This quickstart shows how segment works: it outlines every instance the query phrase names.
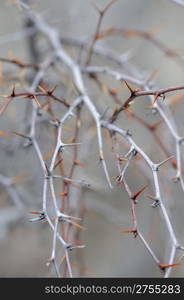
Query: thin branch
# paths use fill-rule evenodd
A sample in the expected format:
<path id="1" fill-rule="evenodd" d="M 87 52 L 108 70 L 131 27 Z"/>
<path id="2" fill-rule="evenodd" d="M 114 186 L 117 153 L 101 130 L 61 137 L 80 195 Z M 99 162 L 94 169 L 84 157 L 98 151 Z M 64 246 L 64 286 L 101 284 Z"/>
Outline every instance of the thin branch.
<path id="1" fill-rule="evenodd" d="M 93 49 L 96 41 L 97 41 L 100 31 L 100 30 L 104 16 L 110 7 L 114 4 L 116 0 L 111 0 L 105 7 L 104 9 L 99 9 L 95 6 L 96 9 L 99 14 L 98 22 L 97 23 L 95 32 L 90 45 L 89 48 L 87 55 L 87 56 L 86 60 L 85 65 L 89 65 L 93 53 Z"/>

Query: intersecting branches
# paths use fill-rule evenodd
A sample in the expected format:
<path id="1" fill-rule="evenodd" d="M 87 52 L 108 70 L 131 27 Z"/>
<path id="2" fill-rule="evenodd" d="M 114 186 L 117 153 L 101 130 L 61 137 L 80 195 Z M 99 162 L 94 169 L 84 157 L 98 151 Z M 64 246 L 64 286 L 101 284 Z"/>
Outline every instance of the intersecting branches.
<path id="1" fill-rule="evenodd" d="M 53 245 L 51 257 L 48 262 L 52 262 L 55 268 L 57 276 L 60 276 L 59 268 L 57 264 L 56 257 L 56 241 L 58 238 L 64 248 L 67 267 L 68 272 L 70 277 L 72 277 L 72 273 L 70 261 L 68 251 L 69 251 L 75 248 L 80 248 L 84 247 L 81 243 L 72 243 L 70 244 L 65 241 L 58 232 L 58 226 L 59 222 L 64 223 L 62 222 L 71 224 L 75 226 L 81 226 L 71 221 L 78 219 L 74 217 L 61 213 L 60 209 L 58 206 L 57 199 L 54 186 L 54 178 L 59 178 L 53 174 L 54 170 L 56 167 L 56 160 L 59 154 L 65 147 L 69 146 L 73 146 L 77 145 L 76 143 L 70 144 L 65 144 L 61 141 L 62 127 L 63 125 L 72 114 L 75 109 L 81 102 L 81 98 L 77 98 L 63 117 L 58 121 L 57 128 L 57 137 L 56 144 L 51 161 L 50 167 L 48 168 L 43 159 L 41 152 L 37 143 L 33 143 L 44 172 L 45 176 L 43 187 L 43 209 L 41 215 L 41 220 L 44 216 L 53 231 Z M 47 209 L 47 189 L 50 188 L 51 193 L 53 201 L 54 209 L 55 213 L 54 224 L 53 224 L 51 219 L 48 214 Z M 80 181 L 74 180 L 73 181 L 69 178 L 63 177 L 66 182 L 74 182 L 80 183 Z"/>
<path id="2" fill-rule="evenodd" d="M 112 28 L 107 28 L 107 29 L 99 33 L 99 38 L 104 38 L 110 35 L 118 35 L 123 36 L 129 38 L 136 38 L 134 37 L 142 38 L 149 41 L 150 42 L 160 50 L 167 56 L 175 61 L 178 65 L 183 67 L 184 61 L 181 55 L 178 54 L 177 51 L 174 50 L 167 47 L 162 41 L 158 39 L 154 36 L 154 32 L 144 31 L 139 30 L 135 29 L 122 29 L 116 28 L 110 27 Z"/>
<path id="3" fill-rule="evenodd" d="M 34 222 L 47 221 L 52 231 L 52 246 L 51 255 L 47 265 L 53 265 L 57 277 L 61 276 L 61 264 L 65 264 L 63 271 L 63 276 L 73 277 L 72 265 L 70 261 L 70 251 L 76 248 L 84 248 L 83 244 L 77 240 L 73 242 L 71 229 L 75 227 L 79 230 L 85 228 L 77 221 L 84 221 L 72 215 L 70 194 L 72 185 L 83 186 L 88 186 L 88 183 L 80 179 L 75 179 L 74 174 L 76 166 L 80 165 L 78 158 L 79 148 L 84 146 L 85 138 L 81 144 L 78 140 L 81 121 L 83 115 L 82 106 L 87 108 L 95 123 L 98 143 L 99 159 L 102 165 L 109 187 L 112 187 L 111 181 L 104 154 L 102 130 L 109 132 L 114 144 L 114 151 L 118 166 L 118 175 L 115 180 L 126 192 L 130 201 L 133 228 L 121 231 L 125 233 L 132 233 L 135 238 L 139 238 L 159 268 L 163 271 L 165 278 L 169 276 L 175 264 L 176 251 L 183 249 L 178 240 L 176 232 L 167 208 L 166 196 L 162 192 L 161 182 L 159 178 L 162 166 L 170 162 L 176 170 L 176 179 L 180 181 L 183 192 L 184 187 L 182 160 L 182 150 L 184 138 L 179 134 L 173 118 L 170 113 L 167 103 L 167 95 L 172 92 L 176 92 L 184 89 L 183 85 L 170 87 L 162 89 L 155 87 L 152 81 L 141 77 L 129 60 L 130 54 L 120 55 L 109 49 L 96 45 L 96 41 L 111 34 L 121 34 L 128 37 L 135 36 L 144 38 L 152 42 L 170 57 L 182 62 L 181 57 L 154 38 L 151 33 L 147 33 L 136 30 L 120 30 L 113 28 L 100 32 L 103 18 L 106 12 L 115 1 L 113 0 L 102 10 L 98 9 L 99 17 L 96 29 L 91 41 L 72 38 L 66 38 L 60 37 L 58 32 L 48 24 L 28 6 L 21 3 L 20 5 L 34 25 L 34 29 L 45 36 L 51 46 L 49 50 L 51 54 L 39 66 L 32 64 L 27 64 L 15 59 L 11 60 L 0 58 L 0 61 L 14 64 L 21 68 L 29 68 L 35 71 L 33 80 L 28 91 L 17 92 L 14 87 L 10 95 L 0 95 L 8 100 L 1 106 L 0 115 L 4 112 L 6 108 L 15 97 L 32 99 L 32 112 L 30 118 L 30 127 L 28 133 L 12 132 L 18 136 L 26 140 L 26 144 L 33 148 L 37 155 L 43 174 L 42 210 L 31 213 L 37 216 L 30 220 Z M 170 239 L 168 263 L 163 264 L 157 256 L 141 231 L 138 223 L 136 209 L 139 204 L 138 199 L 148 187 L 147 182 L 136 193 L 132 193 L 132 187 L 127 178 L 127 172 L 131 164 L 136 164 L 137 156 L 140 163 L 146 163 L 151 173 L 149 185 L 153 188 L 155 194 L 147 195 L 153 202 L 153 207 L 161 212 Z M 123 103 L 119 96 L 117 91 L 106 85 L 108 93 L 116 104 L 114 111 L 108 118 L 100 114 L 93 98 L 90 95 L 83 77 L 88 76 L 89 80 L 93 79 L 102 90 L 103 84 L 97 75 L 101 73 L 108 75 L 119 83 L 124 82 L 130 93 L 129 97 Z M 160 162 L 155 162 L 135 140 L 129 130 L 122 129 L 115 123 L 122 111 L 139 122 L 149 130 L 167 158 Z M 42 83 L 47 74 L 48 70 L 57 58 L 70 72 L 72 89 L 75 93 L 75 98 L 70 102 L 63 97 L 57 97 L 54 89 L 46 89 Z M 46 124 L 54 129 L 55 143 L 50 158 L 50 164 L 46 163 L 39 143 L 36 124 L 39 116 L 37 110 L 41 113 L 45 106 L 40 103 L 41 98 L 54 100 L 49 102 L 49 110 L 51 117 Z M 151 125 L 131 110 L 134 101 L 144 96 L 150 99 L 150 109 L 160 114 L 161 120 Z M 161 122 L 164 122 L 173 138 L 176 146 L 175 153 L 171 154 L 160 137 L 155 132 Z M 87 57 L 83 67 L 71 57 L 63 47 L 64 43 L 77 47 L 83 46 L 87 53 Z M 92 55 L 99 55 L 121 67 L 121 71 L 105 66 L 90 66 Z M 66 123 L 71 119 L 75 119 L 75 125 L 73 129 L 73 136 L 71 142 L 64 143 L 64 130 Z M 128 152 L 122 158 L 116 148 L 116 138 L 119 135 Z M 69 147 L 73 149 L 73 155 L 70 163 L 70 168 L 65 168 L 65 158 L 64 153 Z M 52 107 L 55 101 L 61 104 L 66 110 L 57 118 Z M 63 253 L 62 261 L 58 260 L 57 242 L 62 245 Z M 57 195 L 56 191 L 56 180 L 61 182 L 62 191 Z M 50 192 L 52 201 L 48 201 L 48 192 Z M 132 83 L 136 88 L 131 87 Z M 80 235 L 76 233 L 75 237 Z"/>
<path id="4" fill-rule="evenodd" d="M 131 88 L 131 86 L 125 81 L 126 84 L 130 92 L 130 96 L 128 98 L 124 103 L 124 104 L 119 107 L 113 114 L 111 120 L 111 122 L 114 122 L 117 118 L 120 112 L 129 108 L 136 98 L 138 97 L 150 95 L 154 95 L 154 99 L 152 105 L 153 109 L 155 106 L 156 102 L 157 102 L 159 97 L 162 97 L 160 98 L 165 99 L 165 94 L 175 91 L 183 90 L 184 88 L 184 86 L 169 87 L 169 88 L 157 90 L 149 90 L 143 91 Z"/>
<path id="5" fill-rule="evenodd" d="M 88 95 L 85 88 L 80 68 L 63 49 L 60 43 L 60 39 L 58 34 L 57 31 L 50 27 L 40 18 L 34 15 L 31 15 L 37 29 L 47 36 L 55 52 L 57 57 L 67 65 L 71 70 L 73 74 L 74 83 L 78 91 L 79 95 L 81 95 L 83 99 L 83 101 L 88 108 L 95 121 L 96 125 L 98 139 L 99 151 L 99 157 L 104 169 L 105 175 L 107 179 L 109 186 L 112 187 L 106 164 L 104 157 L 103 150 L 103 145 L 102 138 L 100 121 L 101 117 L 99 113 L 91 100 Z"/>
<path id="6" fill-rule="evenodd" d="M 178 133 L 173 120 L 171 120 L 163 108 L 163 106 L 159 103 L 158 99 L 161 98 L 166 102 L 167 100 L 166 95 L 171 92 L 183 90 L 184 86 L 179 86 L 169 87 L 164 89 L 154 90 L 150 90 L 148 81 L 143 82 L 134 80 L 134 78 L 130 76 L 130 81 L 137 85 L 139 88 L 137 89 L 133 88 L 129 85 L 125 79 L 126 75 L 112 71 L 107 68 L 89 67 L 86 72 L 98 73 L 99 72 L 106 72 L 117 80 L 122 80 L 124 77 L 124 81 L 130 92 L 130 95 L 126 101 L 120 107 L 115 109 L 109 121 L 112 123 L 116 120 L 118 116 L 121 111 L 129 111 L 130 107 L 134 102 L 137 97 L 146 96 L 150 96 L 151 104 L 150 108 L 152 108 L 159 112 L 160 115 L 167 126 L 176 143 L 176 161 L 177 169 L 176 180 L 180 181 L 182 188 L 184 192 L 184 183 L 182 174 L 181 159 L 181 147 L 183 143 L 183 136 L 180 136 Z M 155 127 L 148 127 L 152 130 Z M 160 139 L 156 136 L 157 141 Z M 139 120 L 140 122 L 140 117 Z M 144 124 L 145 126 L 145 121 Z M 159 143 L 160 145 L 160 140 Z M 175 162 L 174 165 L 175 167 Z"/>
<path id="7" fill-rule="evenodd" d="M 126 172 L 130 164 L 131 160 L 138 154 L 137 150 L 135 150 L 135 148 L 131 146 L 130 150 L 128 152 L 125 156 L 126 158 L 128 155 L 128 158 L 122 172 L 120 161 L 122 161 L 118 152 L 117 148 L 116 131 L 112 131 L 111 134 L 113 144 L 113 148 L 117 163 L 120 174 L 120 175 L 117 176 L 117 180 L 118 184 L 122 183 L 126 191 L 131 202 L 131 207 L 132 217 L 133 227 L 130 229 L 125 230 L 121 230 L 120 232 L 125 233 L 132 233 L 135 239 L 138 236 L 149 253 L 155 262 L 161 270 L 165 272 L 165 277 L 167 277 L 172 267 L 178 265 L 173 262 L 174 258 L 174 257 L 170 258 L 170 263 L 166 264 L 161 264 L 160 260 L 159 259 L 152 249 L 149 244 L 145 239 L 139 228 L 136 213 L 136 209 L 137 199 L 145 190 L 148 186 L 148 185 L 142 187 L 139 191 L 134 194 L 132 194 L 131 190 L 125 178 Z M 153 201 L 154 199 L 153 207 L 155 207 L 160 204 L 160 200 L 155 197 L 151 197 Z M 171 253 L 175 256 L 175 252 L 176 250 L 173 246 Z M 163 161 L 158 165 L 160 166 L 167 161 Z M 175 237 L 174 238 L 173 242 L 176 242 Z M 172 234 L 172 230 L 171 228 L 171 232 Z"/>
<path id="8" fill-rule="evenodd" d="M 115 133 L 119 134 L 125 138 L 131 146 L 130 154 L 133 151 L 135 151 L 141 155 L 141 156 L 146 162 L 150 168 L 152 172 L 153 179 L 155 191 L 154 199 L 158 203 L 165 221 L 170 237 L 172 241 L 172 246 L 170 254 L 169 262 L 168 264 L 169 266 L 165 274 L 165 277 L 168 277 L 171 271 L 171 266 L 173 263 L 175 256 L 176 250 L 180 248 L 179 244 L 177 240 L 175 232 L 168 214 L 166 209 L 164 203 L 161 193 L 160 183 L 159 182 L 158 173 L 160 166 L 162 166 L 168 159 L 164 160 L 164 161 L 157 164 L 152 161 L 147 155 L 135 142 L 129 134 L 127 134 L 127 131 L 122 130 L 116 126 L 112 124 L 105 121 L 102 121 L 101 123 L 103 127 L 107 128 L 111 133 Z M 131 199 L 131 193 L 128 187 L 125 182 L 126 190 L 128 191 L 128 195 L 129 195 Z M 126 170 L 128 166 L 127 164 L 126 168 Z M 134 231 L 135 233 L 135 229 L 133 229 Z M 135 221 L 135 216 L 134 219 Z"/>

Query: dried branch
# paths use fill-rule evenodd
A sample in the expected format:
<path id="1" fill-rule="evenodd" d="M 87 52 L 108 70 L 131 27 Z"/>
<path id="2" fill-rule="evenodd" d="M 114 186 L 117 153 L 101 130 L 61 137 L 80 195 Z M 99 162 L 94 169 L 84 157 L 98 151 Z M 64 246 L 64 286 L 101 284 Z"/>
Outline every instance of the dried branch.
<path id="1" fill-rule="evenodd" d="M 93 50 L 95 43 L 97 40 L 99 36 L 101 26 L 104 16 L 108 10 L 116 1 L 117 0 L 111 0 L 105 7 L 104 9 L 100 9 L 95 6 L 96 9 L 99 14 L 99 18 L 97 23 L 95 32 L 91 43 L 89 47 L 89 49 L 87 55 L 86 63 L 84 64 L 88 65 L 90 63 L 93 52 Z"/>
<path id="2" fill-rule="evenodd" d="M 85 148 L 85 137 L 81 142 L 79 138 L 81 133 L 81 122 L 84 118 L 83 107 L 87 108 L 95 124 L 99 156 L 108 185 L 112 188 L 111 179 L 104 155 L 104 151 L 102 130 L 110 136 L 117 164 L 118 174 L 115 181 L 127 192 L 130 204 L 132 223 L 131 228 L 121 230 L 122 233 L 132 233 L 134 238 L 139 238 L 146 249 L 158 267 L 163 272 L 165 277 L 169 277 L 173 268 L 177 265 L 175 259 L 178 250 L 183 251 L 183 247 L 180 243 L 167 206 L 167 195 L 164 195 L 160 178 L 161 168 L 167 168 L 167 162 L 172 164 L 176 173 L 176 179 L 180 181 L 181 187 L 184 192 L 183 165 L 183 148 L 184 137 L 180 134 L 168 105 L 167 95 L 172 92 L 177 92 L 184 89 L 184 85 L 172 86 L 160 89 L 154 85 L 153 76 L 142 76 L 135 66 L 130 63 L 131 51 L 122 55 L 96 44 L 96 40 L 112 35 L 122 35 L 126 37 L 139 37 L 150 41 L 166 55 L 177 62 L 183 64 L 182 57 L 166 46 L 149 32 L 135 30 L 111 28 L 101 31 L 101 27 L 104 15 L 115 1 L 111 0 L 103 10 L 98 9 L 99 18 L 92 40 L 60 37 L 59 33 L 49 25 L 26 4 L 18 1 L 23 12 L 34 27 L 34 33 L 38 36 L 43 35 L 49 43 L 50 47 L 46 57 L 41 64 L 27 64 L 15 59 L 0 58 L 2 63 L 10 63 L 20 68 L 27 68 L 35 72 L 29 90 L 17 92 L 14 86 L 10 94 L 0 95 L 5 101 L 0 109 L 1 116 L 14 98 L 31 99 L 32 113 L 25 116 L 30 123 L 27 131 L 24 123 L 22 129 L 12 132 L 17 136 L 25 140 L 25 145 L 33 148 L 37 156 L 42 172 L 42 210 L 32 212 L 36 217 L 32 218 L 30 222 L 47 222 L 52 232 L 51 255 L 47 263 L 52 265 L 57 277 L 66 276 L 73 277 L 73 271 L 70 259 L 70 250 L 84 248 L 83 244 L 77 240 L 81 238 L 79 230 L 86 229 L 83 225 L 86 206 L 83 200 L 78 199 L 82 196 L 84 188 L 89 188 L 88 180 L 75 177 L 78 166 L 84 166 L 80 162 L 79 153 L 80 149 Z M 169 239 L 168 257 L 166 263 L 162 263 L 140 229 L 140 225 L 137 218 L 138 197 L 141 197 L 148 185 L 153 189 L 153 194 L 146 196 L 153 201 L 152 207 L 162 214 L 162 219 L 165 225 Z M 124 82 L 130 94 L 128 98 L 123 102 L 118 95 L 118 91 L 105 84 L 108 94 L 116 105 L 110 116 L 106 117 L 107 113 L 100 115 L 94 97 L 91 97 L 85 82 L 85 77 L 95 81 L 101 92 L 104 85 L 99 74 L 106 74 L 119 83 Z M 149 131 L 165 156 L 165 159 L 154 161 L 128 129 L 123 129 L 115 123 L 121 112 L 136 120 Z M 71 83 L 65 85 L 72 91 L 70 95 L 71 102 L 65 100 L 65 97 L 57 97 L 55 91 L 55 79 L 53 84 L 54 88 L 50 89 L 45 88 L 49 68 L 54 73 L 53 63 L 56 59 L 62 63 L 62 70 L 57 66 L 60 73 L 69 73 Z M 47 126 L 53 130 L 54 139 L 49 159 L 46 163 L 36 126 L 40 124 L 40 115 L 44 110 L 48 113 L 45 119 Z M 150 101 L 150 111 L 159 113 L 160 121 L 151 124 L 130 109 L 136 99 L 146 96 Z M 147 180 L 140 189 L 134 193 L 127 175 L 130 165 L 138 165 Z M 85 66 L 81 66 L 78 60 L 73 59 L 64 48 L 63 44 L 84 49 L 87 55 Z M 162 138 L 156 131 L 161 122 L 165 123 L 167 129 L 175 144 L 175 151 L 169 151 Z M 19 197 L 14 186 L 14 182 L 0 175 L 0 183 L 4 185 L 17 206 L 21 206 Z M 114 218 L 116 211 L 107 205 L 101 206 L 94 202 L 90 204 L 93 210 L 103 213 L 111 222 L 117 222 Z M 64 143 L 64 131 L 66 124 L 71 118 L 74 123 L 72 130 L 72 139 Z M 106 59 L 108 66 L 91 66 L 90 63 L 93 55 L 99 55 Z M 65 166 L 65 150 L 70 147 L 72 154 L 69 164 Z M 53 108 L 55 101 L 63 105 L 65 110 L 56 112 Z M 57 241 L 62 249 L 62 261 L 58 261 Z M 73 204 L 79 203 L 77 218 L 73 215 Z M 120 155 L 122 146 L 127 150 L 125 155 Z M 109 60 L 114 63 L 118 69 L 108 65 Z M 56 184 L 59 180 L 60 194 L 56 190 Z M 145 163 L 148 167 L 150 174 L 146 175 Z M 1 130 L 0 135 L 5 138 L 7 134 Z M 81 263 L 84 267 L 84 262 L 82 258 Z M 82 224 L 75 223 L 80 220 Z M 45 99 L 43 104 L 41 99 Z M 85 176 L 85 172 L 80 172 Z"/>

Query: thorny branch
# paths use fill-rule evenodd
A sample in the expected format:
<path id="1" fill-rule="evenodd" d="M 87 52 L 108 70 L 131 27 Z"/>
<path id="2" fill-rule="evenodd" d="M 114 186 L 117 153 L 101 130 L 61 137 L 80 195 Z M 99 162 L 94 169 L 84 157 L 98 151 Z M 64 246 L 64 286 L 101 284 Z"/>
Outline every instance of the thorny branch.
<path id="1" fill-rule="evenodd" d="M 163 272 L 165 277 L 169 277 L 175 262 L 176 252 L 183 249 L 179 241 L 169 214 L 159 178 L 160 170 L 163 164 L 171 162 L 176 171 L 176 176 L 184 192 L 184 185 L 182 159 L 182 150 L 184 139 L 178 132 L 174 119 L 170 117 L 170 112 L 167 103 L 167 94 L 184 89 L 184 85 L 169 87 L 161 89 L 155 87 L 153 81 L 138 76 L 138 71 L 129 61 L 129 53 L 123 57 L 111 50 L 96 45 L 96 41 L 109 35 L 121 34 L 127 36 L 137 36 L 148 39 L 165 53 L 177 61 L 183 62 L 181 58 L 172 51 L 149 34 L 143 32 L 117 29 L 113 28 L 100 32 L 101 24 L 105 13 L 115 1 L 111 1 L 103 10 L 99 10 L 99 18 L 95 33 L 90 44 L 85 40 L 60 37 L 57 31 L 49 25 L 27 5 L 19 2 L 20 6 L 34 25 L 34 32 L 41 33 L 46 37 L 52 48 L 51 55 L 47 57 L 41 65 L 27 64 L 15 59 L 0 58 L 2 63 L 10 63 L 22 69 L 33 69 L 36 73 L 28 91 L 18 92 L 14 87 L 10 95 L 0 95 L 8 100 L 1 106 L 0 113 L 1 116 L 14 98 L 26 98 L 32 100 L 32 112 L 29 134 L 13 132 L 18 136 L 27 140 L 26 146 L 32 146 L 37 154 L 43 173 L 43 187 L 42 208 L 41 212 L 31 212 L 37 216 L 30 221 L 37 221 L 46 220 L 53 232 L 52 249 L 48 264 L 53 263 L 56 275 L 60 277 L 60 264 L 57 260 L 57 240 L 62 246 L 64 255 L 61 263 L 65 262 L 64 276 L 73 276 L 69 253 L 72 249 L 85 247 L 79 241 L 69 242 L 71 226 L 83 229 L 81 225 L 74 221 L 80 219 L 69 214 L 71 210 L 69 193 L 71 184 L 88 187 L 88 183 L 73 177 L 75 167 L 81 163 L 77 161 L 77 149 L 82 145 L 78 141 L 79 122 L 82 114 L 81 109 L 83 105 L 87 108 L 95 123 L 98 141 L 99 156 L 109 187 L 113 188 L 104 154 L 102 128 L 107 130 L 112 140 L 114 153 L 116 157 L 119 173 L 116 180 L 127 193 L 130 200 L 133 228 L 121 232 L 132 233 L 135 238 L 138 236 L 154 261 Z M 154 252 L 139 228 L 136 212 L 137 198 L 146 190 L 147 184 L 134 194 L 126 178 L 130 164 L 136 163 L 137 155 L 148 165 L 151 172 L 151 184 L 154 190 L 154 195 L 148 195 L 153 201 L 153 206 L 161 212 L 171 241 L 168 262 L 164 265 Z M 151 102 L 150 109 L 158 112 L 162 120 L 166 125 L 175 142 L 176 149 L 174 155 L 168 155 L 162 162 L 154 162 L 151 158 L 135 140 L 130 132 L 114 124 L 122 111 L 128 113 L 153 133 L 156 140 L 166 155 L 170 153 L 154 131 L 157 125 L 150 125 L 130 110 L 135 100 L 144 96 L 148 96 Z M 124 82 L 131 95 L 123 103 L 116 97 L 117 93 L 108 88 L 108 92 L 118 105 L 107 120 L 99 112 L 84 83 L 84 76 L 91 76 L 100 86 L 101 82 L 96 75 L 100 73 L 104 73 L 120 83 Z M 44 105 L 38 100 L 45 97 L 57 102 L 67 109 L 60 118 L 53 118 L 53 114 L 49 114 L 48 124 L 55 128 L 55 147 L 52 154 L 50 166 L 46 164 L 37 139 L 36 130 L 36 124 L 38 117 L 38 109 L 42 112 Z M 57 60 L 61 61 L 71 71 L 73 84 L 78 95 L 71 104 L 63 98 L 55 95 L 55 88 L 47 89 L 41 84 L 48 69 L 53 67 L 53 63 Z M 87 54 L 86 63 L 82 67 L 63 49 L 63 44 L 79 47 L 83 46 Z M 100 55 L 114 62 L 119 66 L 124 66 L 125 72 L 117 71 L 106 66 L 101 67 L 90 65 L 92 55 Z M 63 143 L 63 130 L 65 123 L 71 118 L 76 118 L 75 134 L 71 143 Z M 63 151 L 68 147 L 72 147 L 74 151 L 70 172 L 67 176 L 63 164 Z M 117 148 L 116 136 L 120 136 L 129 150 L 122 160 Z M 12 193 L 12 188 L 8 178 L 1 176 L 0 181 L 12 195 L 16 204 L 20 205 L 18 197 Z M 61 179 L 63 183 L 62 201 L 60 206 L 55 189 L 55 183 L 56 179 Z M 48 205 L 48 193 L 49 189 L 51 193 L 54 215 L 50 216 Z M 54 172 L 59 165 L 60 176 Z M 182 1 L 171 0 L 177 3 L 183 5 Z M 121 167 L 120 161 L 124 161 L 124 168 Z M 130 84 L 134 84 L 137 88 L 132 88 Z"/>

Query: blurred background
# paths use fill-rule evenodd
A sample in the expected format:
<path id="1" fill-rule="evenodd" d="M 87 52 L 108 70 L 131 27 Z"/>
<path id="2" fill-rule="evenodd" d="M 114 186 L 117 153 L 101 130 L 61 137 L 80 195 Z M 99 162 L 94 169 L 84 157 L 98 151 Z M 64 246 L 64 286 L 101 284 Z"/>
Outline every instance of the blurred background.
<path id="1" fill-rule="evenodd" d="M 71 191 L 71 203 L 74 215 L 77 215 L 78 207 L 82 204 L 85 209 L 83 224 L 87 229 L 80 233 L 80 239 L 86 248 L 72 251 L 72 265 L 75 276 L 98 277 L 159 277 L 164 276 L 139 239 L 129 234 L 121 234 L 120 230 L 130 229 L 132 225 L 130 201 L 122 186 L 113 181 L 113 189 L 109 190 L 98 156 L 97 140 L 93 122 L 87 110 L 83 109 L 82 127 L 78 140 L 82 145 L 79 150 L 79 160 L 83 164 L 76 169 L 75 178 L 85 179 L 90 184 L 90 188 L 85 187 L 81 189 L 73 187 Z M 53 276 L 52 270 L 46 266 L 52 247 L 52 234 L 46 223 L 29 223 L 30 211 L 37 211 L 41 209 L 43 176 L 36 154 L 32 148 L 25 148 L 22 139 L 16 136 L 0 136 L 0 277 L 42 277 Z M 102 25 L 102 30 L 112 27 L 121 29 L 138 30 L 151 33 L 155 39 L 161 41 L 166 49 L 172 49 L 179 56 L 169 56 L 152 41 L 135 35 L 123 36 L 113 35 L 97 41 L 97 45 L 113 50 L 125 58 L 129 57 L 129 62 L 123 67 L 94 55 L 90 65 L 108 66 L 120 72 L 127 73 L 128 63 L 135 68 L 137 79 L 152 77 L 157 86 L 161 88 L 183 84 L 184 64 L 179 60 L 184 58 L 183 24 L 183 8 L 168 0 L 117 0 L 106 13 Z M 98 14 L 94 6 L 102 8 L 109 2 L 105 0 L 30 0 L 29 3 L 48 23 L 59 31 L 61 37 L 83 39 L 93 37 L 98 19 Z M 42 63 L 50 50 L 46 39 L 37 35 L 34 42 L 38 44 L 39 53 L 34 56 L 29 47 L 31 29 L 26 24 L 25 16 L 13 0 L 0 0 L 0 58 L 15 58 L 27 63 Z M 158 208 L 153 208 L 150 200 L 144 195 L 153 193 L 151 175 L 149 169 L 138 161 L 130 165 L 126 179 L 135 194 L 143 185 L 149 184 L 148 191 L 139 198 L 137 213 L 139 227 L 159 258 L 164 263 L 168 263 L 170 242 L 164 222 Z M 175 176 L 175 171 L 169 163 L 160 170 L 160 180 L 162 184 L 165 204 L 167 208 L 179 242 L 184 243 L 183 233 L 184 223 L 184 198 L 179 183 L 173 183 L 171 178 Z M 136 141 L 155 163 L 167 158 L 148 130 L 137 121 L 122 113 L 115 124 L 130 131 Z M 9 133 L 13 131 L 25 133 L 25 124 L 29 123 L 31 107 L 26 99 L 15 98 L 0 118 L 0 130 Z M 20 70 L 14 65 L 1 62 L 0 69 L 0 94 L 9 94 L 16 82 L 16 91 L 26 91 L 33 75 L 30 71 Z M 50 89 L 58 83 L 58 96 L 74 100 L 74 95 L 69 84 L 71 74 L 58 64 L 54 72 L 48 72 L 45 81 Z M 106 116 L 110 115 L 116 106 L 105 90 L 101 91 L 93 80 L 84 74 L 86 87 L 91 98 L 102 115 L 108 106 Z M 46 155 L 52 148 L 55 139 L 51 136 L 52 130 L 44 119 L 37 125 L 37 139 L 43 154 Z M 172 114 L 178 127 L 179 133 L 183 134 L 183 99 L 181 90 L 179 99 L 173 92 L 168 100 Z M 133 106 L 132 110 L 152 125 L 161 119 L 158 115 L 153 115 L 147 108 L 150 103 L 146 97 L 141 97 Z M 117 165 L 112 150 L 112 145 L 104 130 L 105 155 L 111 179 L 118 175 Z M 103 83 L 112 89 L 119 89 L 118 97 L 124 102 L 129 94 L 124 85 L 103 74 L 99 76 Z M 174 142 L 165 125 L 162 122 L 157 131 L 169 153 L 175 155 Z M 72 138 L 73 121 L 70 120 L 64 133 L 64 141 Z M 184 268 L 182 263 L 173 269 L 172 277 L 183 277 Z M 80 50 L 65 44 L 65 49 L 76 60 Z M 72 149 L 68 149 L 64 155 L 67 169 L 72 156 Z M 63 108 L 56 103 L 53 110 L 59 118 L 63 113 Z M 120 150 L 122 157 L 127 151 L 126 146 L 120 141 Z M 14 178 L 15 182 L 12 188 L 7 188 L 8 180 Z M 58 183 L 56 189 L 59 193 L 62 186 Z M 182 255 L 178 252 L 175 261 Z M 5 101 L 1 97 L 0 104 Z M 85 61 L 85 52 L 82 57 Z"/>

